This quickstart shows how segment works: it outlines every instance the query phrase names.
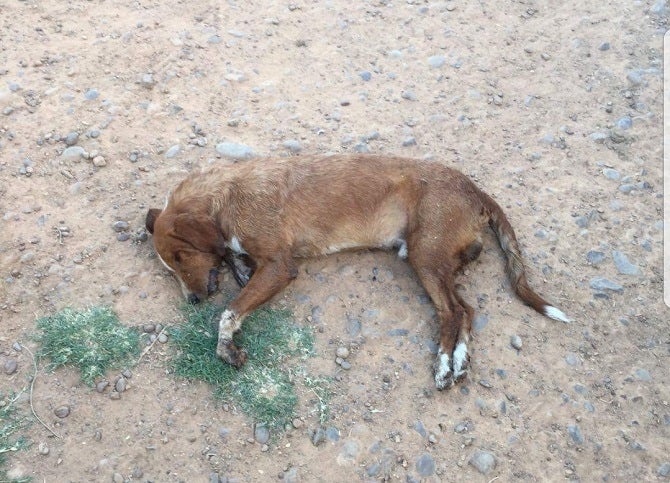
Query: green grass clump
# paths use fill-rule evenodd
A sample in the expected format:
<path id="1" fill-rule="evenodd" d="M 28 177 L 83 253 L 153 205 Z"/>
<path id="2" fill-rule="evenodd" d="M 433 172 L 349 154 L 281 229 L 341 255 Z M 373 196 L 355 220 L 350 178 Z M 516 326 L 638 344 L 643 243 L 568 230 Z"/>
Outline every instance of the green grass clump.
<path id="1" fill-rule="evenodd" d="M 5 469 L 7 455 L 17 451 L 23 450 L 28 448 L 31 444 L 23 437 L 15 434 L 28 425 L 28 421 L 19 415 L 15 409 L 14 404 L 16 397 L 6 398 L 0 393 L 0 481 L 3 482 L 9 481 L 18 483 L 21 482 L 30 481 L 30 477 L 18 480 L 9 478 Z"/>
<path id="2" fill-rule="evenodd" d="M 37 320 L 37 327 L 41 332 L 37 339 L 41 346 L 38 356 L 50 358 L 51 363 L 46 367 L 53 369 L 66 365 L 72 365 L 80 369 L 82 381 L 91 386 L 97 378 L 104 376 L 108 369 L 120 367 L 127 364 L 130 357 L 139 354 L 139 333 L 134 329 L 123 326 L 114 312 L 109 307 L 92 307 L 82 311 L 67 308 L 54 315 L 44 317 Z"/>
<path id="3" fill-rule="evenodd" d="M 290 372 L 290 366 L 284 362 L 290 357 L 305 357 L 313 354 L 314 339 L 311 330 L 293 323 L 290 311 L 265 308 L 260 308 L 245 319 L 242 330 L 235 336 L 234 342 L 248 352 L 248 360 L 240 370 L 222 362 L 216 355 L 218 320 L 222 309 L 211 305 L 186 308 L 187 323 L 172 329 L 172 340 L 180 351 L 173 362 L 176 374 L 187 379 L 203 381 L 213 386 L 215 397 L 228 401 L 240 408 L 257 422 L 271 429 L 282 429 L 293 417 L 298 400 L 294 386 L 298 372 Z"/>

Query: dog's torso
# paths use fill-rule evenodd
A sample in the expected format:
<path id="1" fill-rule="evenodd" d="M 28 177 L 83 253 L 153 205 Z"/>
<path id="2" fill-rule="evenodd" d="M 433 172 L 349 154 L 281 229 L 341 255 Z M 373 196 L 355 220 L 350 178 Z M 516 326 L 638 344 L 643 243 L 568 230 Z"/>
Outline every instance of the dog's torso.
<path id="1" fill-rule="evenodd" d="M 257 162 L 211 167 L 186 179 L 172 195 L 170 203 L 176 206 L 209 203 L 209 214 L 215 217 L 222 230 L 228 249 L 249 254 L 252 258 L 261 257 L 266 253 L 289 249 L 293 257 L 311 257 L 356 248 L 403 248 L 406 238 L 418 223 L 426 224 L 442 222 L 446 208 L 455 218 L 475 215 L 472 205 L 476 195 L 463 200 L 462 185 L 477 190 L 461 173 L 438 164 L 405 159 L 363 156 L 359 157 L 290 158 L 269 163 Z M 444 199 L 451 190 L 458 199 Z"/>

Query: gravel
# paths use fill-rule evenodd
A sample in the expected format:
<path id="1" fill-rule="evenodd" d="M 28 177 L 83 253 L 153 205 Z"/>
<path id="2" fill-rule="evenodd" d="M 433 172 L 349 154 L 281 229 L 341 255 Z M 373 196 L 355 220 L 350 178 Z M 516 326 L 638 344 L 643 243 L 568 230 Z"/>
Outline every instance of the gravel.
<path id="1" fill-rule="evenodd" d="M 253 158 L 256 155 L 252 148 L 244 144 L 228 142 L 221 142 L 216 145 L 216 152 L 222 156 L 230 159 L 237 160 L 241 160 Z"/>
<path id="2" fill-rule="evenodd" d="M 638 275 L 640 272 L 638 267 L 629 261 L 628 257 L 623 253 L 616 250 L 612 252 L 612 257 L 615 265 L 619 273 L 625 275 Z"/>
<path id="3" fill-rule="evenodd" d="M 472 455 L 469 460 L 469 464 L 476 468 L 479 472 L 485 475 L 489 474 L 496 467 L 497 463 L 495 456 L 490 452 L 478 450 Z"/>
<path id="4" fill-rule="evenodd" d="M 591 279 L 589 284 L 592 289 L 600 291 L 606 291 L 610 292 L 623 293 L 624 289 L 621 285 L 615 282 L 603 277 L 595 277 Z"/>

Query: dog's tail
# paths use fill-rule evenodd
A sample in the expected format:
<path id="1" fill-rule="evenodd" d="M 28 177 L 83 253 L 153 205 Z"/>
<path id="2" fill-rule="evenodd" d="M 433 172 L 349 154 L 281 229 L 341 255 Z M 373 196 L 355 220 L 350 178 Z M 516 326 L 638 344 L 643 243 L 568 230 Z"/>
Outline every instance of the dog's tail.
<path id="1" fill-rule="evenodd" d="M 489 224 L 496 234 L 506 258 L 506 272 L 514 290 L 519 297 L 536 311 L 555 320 L 566 322 L 571 321 L 561 310 L 550 304 L 534 291 L 528 284 L 525 267 L 522 258 L 519 245 L 512 227 L 510 223 L 499 204 L 488 195 L 482 191 L 484 204 L 489 214 Z"/>

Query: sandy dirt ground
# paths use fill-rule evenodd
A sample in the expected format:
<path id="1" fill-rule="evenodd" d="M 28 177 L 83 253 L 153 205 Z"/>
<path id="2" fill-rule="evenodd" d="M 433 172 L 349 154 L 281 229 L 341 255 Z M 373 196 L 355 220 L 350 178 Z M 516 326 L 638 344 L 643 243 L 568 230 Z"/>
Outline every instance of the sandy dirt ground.
<path id="1" fill-rule="evenodd" d="M 317 354 L 309 370 L 334 378 L 326 440 L 314 446 L 311 435 L 320 426 L 307 393 L 300 394 L 299 424 L 265 447 L 254 441 L 253 422 L 233 407 L 218 404 L 207 385 L 178 380 L 168 373 L 171 344 L 157 344 L 132 371 L 127 390 L 116 400 L 81 383 L 75 370 L 40 371 L 34 389 L 34 407 L 60 439 L 35 422 L 26 432 L 32 448 L 9 456 L 10 477 L 32 476 L 35 481 L 537 481 L 652 481 L 666 479 L 670 468 L 669 315 L 663 303 L 662 118 L 662 47 L 668 12 L 664 1 L 337 1 L 35 1 L 0 0 L 0 364 L 0 392 L 25 391 L 33 372 L 31 355 L 16 342 L 34 351 L 35 319 L 66 307 L 109 304 L 128 326 L 181 323 L 179 287 L 155 257 L 151 241 L 138 239 L 148 207 L 160 207 L 168 190 L 198 165 L 234 162 L 230 148 L 260 156 L 298 156 L 305 153 L 373 152 L 430 158 L 462 170 L 499 201 L 514 225 L 526 257 L 531 284 L 574 319 L 570 325 L 552 321 L 524 306 L 509 290 L 499 249 L 491 235 L 482 256 L 459 278 L 461 293 L 477 310 L 469 378 L 449 391 L 435 391 L 431 370 L 436 329 L 431 306 L 411 269 L 394 255 L 381 252 L 348 253 L 302 263 L 298 279 L 271 303 L 292 308 L 297 321 L 315 326 Z M 349 371 L 334 363 L 338 346 L 350 347 Z M 53 410 L 66 405 L 71 411 L 60 419 Z M 21 397 L 18 409 L 29 412 L 27 398 Z M 229 275 L 223 290 L 237 290 Z"/>

